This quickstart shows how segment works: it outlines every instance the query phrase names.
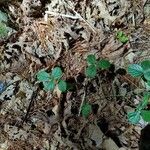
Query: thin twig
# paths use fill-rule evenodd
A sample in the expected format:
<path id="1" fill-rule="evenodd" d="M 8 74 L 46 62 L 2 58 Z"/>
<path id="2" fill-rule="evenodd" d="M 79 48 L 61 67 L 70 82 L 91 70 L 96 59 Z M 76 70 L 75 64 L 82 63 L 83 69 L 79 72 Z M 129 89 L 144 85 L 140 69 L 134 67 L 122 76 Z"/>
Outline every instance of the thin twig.
<path id="1" fill-rule="evenodd" d="M 127 77 L 125 76 L 122 77 L 129 82 L 137 88 L 139 88 L 136 84 Z"/>
<path id="2" fill-rule="evenodd" d="M 45 21 L 47 21 L 47 16 L 48 18 L 47 14 L 55 16 L 67 17 L 68 18 L 75 19 L 79 19 L 84 21 L 91 29 L 95 34 L 96 32 L 96 31 L 92 25 L 86 20 L 77 12 L 67 3 L 65 1 L 64 3 L 69 6 L 71 10 L 75 13 L 75 16 L 64 14 L 54 12 L 50 11 L 45 11 Z"/>
<path id="3" fill-rule="evenodd" d="M 70 15 L 63 14 L 59 13 L 56 13 L 51 11 L 45 11 L 45 13 L 51 15 L 55 16 L 59 16 L 73 19 L 81 19 L 81 17 L 77 15 L 74 16 Z"/>
<path id="4" fill-rule="evenodd" d="M 27 109 L 27 111 L 21 125 L 25 124 L 23 123 L 26 122 L 30 111 L 35 99 L 37 95 L 37 92 L 33 92 L 29 105 Z"/>
<path id="5" fill-rule="evenodd" d="M 82 101 L 80 106 L 78 116 L 80 116 L 83 104 L 84 104 L 86 92 L 84 90 L 83 98 L 82 96 Z"/>
<path id="6" fill-rule="evenodd" d="M 81 20 L 83 20 L 92 30 L 92 31 L 96 33 L 96 31 L 92 25 L 86 20 L 77 12 L 67 3 L 65 2 L 76 15 L 77 16 L 79 16 Z"/>

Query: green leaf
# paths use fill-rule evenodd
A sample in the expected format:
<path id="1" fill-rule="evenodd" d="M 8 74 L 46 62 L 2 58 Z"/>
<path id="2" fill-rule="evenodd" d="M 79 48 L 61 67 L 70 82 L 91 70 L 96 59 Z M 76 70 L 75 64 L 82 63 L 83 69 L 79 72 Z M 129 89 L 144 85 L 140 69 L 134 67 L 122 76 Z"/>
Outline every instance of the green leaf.
<path id="1" fill-rule="evenodd" d="M 144 71 L 144 76 L 146 80 L 150 81 L 150 70 L 146 70 L 148 71 Z"/>
<path id="2" fill-rule="evenodd" d="M 128 37 L 124 36 L 120 38 L 120 41 L 124 44 L 128 42 L 129 41 Z"/>
<path id="3" fill-rule="evenodd" d="M 117 34 L 117 39 L 124 44 L 128 42 L 129 40 L 127 36 L 121 31 L 118 31 Z"/>
<path id="4" fill-rule="evenodd" d="M 88 66 L 85 71 L 86 76 L 92 78 L 94 78 L 96 75 L 96 67 L 93 65 L 89 66 Z"/>
<path id="5" fill-rule="evenodd" d="M 84 103 L 81 109 L 82 116 L 86 118 L 89 116 L 92 111 L 92 108 L 90 104 L 86 103 L 85 105 Z"/>
<path id="6" fill-rule="evenodd" d="M 142 110 L 141 113 L 141 115 L 144 121 L 150 122 L 150 110 Z"/>
<path id="7" fill-rule="evenodd" d="M 88 54 L 86 61 L 87 59 L 88 64 L 94 65 L 96 63 L 96 59 L 95 55 L 91 55 L 93 54 L 89 55 Z"/>
<path id="8" fill-rule="evenodd" d="M 36 74 L 37 76 L 37 78 L 38 80 L 44 82 L 42 81 L 46 81 L 50 80 L 50 74 L 44 71 L 40 71 Z"/>
<path id="9" fill-rule="evenodd" d="M 119 38 L 123 36 L 123 32 L 122 31 L 118 31 L 117 34 L 117 38 Z"/>
<path id="10" fill-rule="evenodd" d="M 54 80 L 50 80 L 52 81 L 45 81 L 43 82 L 44 88 L 44 90 L 48 91 L 51 90 L 51 91 L 54 90 L 55 86 L 55 84 Z"/>
<path id="11" fill-rule="evenodd" d="M 146 107 L 148 103 L 150 98 L 150 94 L 149 93 L 145 93 L 142 101 L 137 107 L 137 111 L 140 111 Z"/>
<path id="12" fill-rule="evenodd" d="M 62 75 L 62 71 L 60 67 L 55 67 L 52 71 L 52 75 L 51 73 L 52 77 L 54 77 L 55 80 L 60 79 Z"/>
<path id="13" fill-rule="evenodd" d="M 137 124 L 140 120 L 140 116 L 141 118 L 140 113 L 140 111 L 136 111 L 134 112 L 129 112 L 127 115 L 128 119 L 131 124 Z"/>
<path id="14" fill-rule="evenodd" d="M 67 88 L 67 84 L 64 80 L 60 80 L 59 84 L 58 82 L 58 87 L 61 92 L 65 92 Z"/>
<path id="15" fill-rule="evenodd" d="M 128 67 L 128 72 L 131 76 L 135 77 L 139 77 L 143 75 L 143 70 L 141 66 L 137 64 L 130 64 Z"/>
<path id="16" fill-rule="evenodd" d="M 110 66 L 111 65 L 109 61 L 105 59 L 101 59 L 103 60 L 99 60 L 97 64 L 97 68 L 98 67 L 101 69 L 108 69 Z"/>
<path id="17" fill-rule="evenodd" d="M 145 70 L 150 70 L 150 60 L 145 60 L 141 62 L 141 66 L 145 72 Z"/>

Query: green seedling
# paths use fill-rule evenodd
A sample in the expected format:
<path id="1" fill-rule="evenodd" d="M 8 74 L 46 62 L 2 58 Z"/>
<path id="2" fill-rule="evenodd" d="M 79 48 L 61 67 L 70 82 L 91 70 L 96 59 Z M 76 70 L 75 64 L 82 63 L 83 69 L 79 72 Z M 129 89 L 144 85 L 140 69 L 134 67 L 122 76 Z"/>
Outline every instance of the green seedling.
<path id="1" fill-rule="evenodd" d="M 58 87 L 61 92 L 65 92 L 67 88 L 67 85 L 65 81 L 61 79 L 63 74 L 63 73 L 60 67 L 57 67 L 53 68 L 53 69 L 51 73 L 47 73 L 47 72 L 42 70 L 37 73 L 37 77 L 38 81 L 42 82 L 44 87 L 45 92 L 46 91 L 50 91 L 48 90 L 53 91 L 55 88 L 57 84 L 58 86 Z"/>
<path id="2" fill-rule="evenodd" d="M 86 68 L 85 73 L 87 77 L 94 78 L 96 75 L 98 69 L 108 69 L 110 66 L 111 65 L 109 61 L 105 59 L 97 60 L 96 59 L 95 55 L 91 55 L 93 54 L 89 55 L 88 55 L 86 60 L 87 60 L 88 67 Z"/>
<path id="3" fill-rule="evenodd" d="M 128 38 L 123 31 L 118 31 L 116 35 L 116 37 L 121 43 L 125 44 L 130 40 Z"/>
<path id="4" fill-rule="evenodd" d="M 143 119 L 144 120 L 150 122 L 150 111 L 148 110 L 144 110 L 146 107 L 148 103 L 150 98 L 150 95 L 147 91 L 144 95 L 143 100 L 138 106 L 135 111 L 136 112 L 132 112 L 128 113 L 128 118 L 130 123 L 131 122 L 133 124 L 137 124 L 140 120 L 141 116 Z M 150 60 L 145 60 L 143 61 L 139 64 L 130 64 L 128 67 L 128 73 L 133 77 L 141 77 L 150 87 Z"/>
<path id="5" fill-rule="evenodd" d="M 142 101 L 137 107 L 135 111 L 133 112 L 129 112 L 127 115 L 128 119 L 131 124 L 135 124 L 139 123 L 139 122 L 142 116 L 143 120 L 144 120 L 149 122 L 150 120 L 150 111 L 146 110 L 144 110 L 146 107 L 150 99 L 150 94 L 146 93 L 145 93 Z"/>

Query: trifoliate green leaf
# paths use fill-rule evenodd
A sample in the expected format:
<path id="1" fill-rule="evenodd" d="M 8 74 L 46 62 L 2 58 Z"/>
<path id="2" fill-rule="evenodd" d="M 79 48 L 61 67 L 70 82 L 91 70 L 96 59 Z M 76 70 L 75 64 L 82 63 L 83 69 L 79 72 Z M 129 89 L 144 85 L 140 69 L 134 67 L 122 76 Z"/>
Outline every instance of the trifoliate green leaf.
<path id="1" fill-rule="evenodd" d="M 130 64 L 128 67 L 128 72 L 131 76 L 135 77 L 139 77 L 143 75 L 143 70 L 141 66 L 137 64 Z"/>
<path id="2" fill-rule="evenodd" d="M 141 62 L 141 67 L 142 67 L 144 71 L 149 70 L 150 70 L 150 60 L 145 60 Z"/>
<path id="3" fill-rule="evenodd" d="M 52 76 L 55 80 L 60 79 L 62 75 L 62 71 L 60 67 L 55 67 L 52 71 L 52 75 L 51 73 Z"/>
<path id="4" fill-rule="evenodd" d="M 142 115 L 143 119 L 148 119 L 148 113 L 146 112 L 147 113 L 143 112 L 146 114 L 142 114 L 141 113 L 143 110 L 147 105 L 150 98 L 150 94 L 149 93 L 145 93 L 142 101 L 138 106 L 135 112 L 132 112 L 128 113 L 128 118 L 129 122 L 133 124 L 137 124 L 140 120 L 141 116 Z"/>
<path id="5" fill-rule="evenodd" d="M 109 61 L 105 59 L 101 59 L 103 60 L 99 60 L 97 63 L 97 67 L 101 69 L 108 69 L 110 66 L 111 65 Z"/>
<path id="6" fill-rule="evenodd" d="M 136 111 L 134 112 L 129 112 L 127 115 L 128 119 L 131 124 L 135 124 L 139 123 L 141 115 L 140 117 L 140 111 Z"/>
<path id="7" fill-rule="evenodd" d="M 91 65 L 87 67 L 85 71 L 86 76 L 89 77 L 94 78 L 96 75 L 96 67 L 93 65 Z"/>
<path id="8" fill-rule="evenodd" d="M 38 80 L 44 82 L 42 81 L 46 81 L 50 80 L 50 74 L 44 71 L 39 71 L 37 74 L 37 78 Z"/>
<path id="9" fill-rule="evenodd" d="M 150 122 L 150 110 L 142 110 L 141 113 L 141 115 L 144 121 Z"/>
<path id="10" fill-rule="evenodd" d="M 61 92 L 65 92 L 67 88 L 67 83 L 65 81 L 61 80 L 60 81 L 58 84 L 58 87 Z"/>
<path id="11" fill-rule="evenodd" d="M 96 63 L 96 59 L 95 55 L 94 55 L 90 54 L 92 55 L 88 55 L 86 61 L 87 59 L 88 64 L 93 65 Z"/>
<path id="12" fill-rule="evenodd" d="M 124 44 L 128 42 L 129 40 L 127 36 L 121 31 L 118 31 L 117 34 L 117 39 Z"/>
<path id="13" fill-rule="evenodd" d="M 90 104 L 86 103 L 85 105 L 84 103 L 81 109 L 82 116 L 86 118 L 89 116 L 92 111 L 92 108 Z"/>
<path id="14" fill-rule="evenodd" d="M 44 81 L 43 83 L 45 92 L 46 91 L 52 90 L 50 91 L 54 90 L 55 86 L 55 84 L 54 80 L 50 80 L 52 81 Z"/>

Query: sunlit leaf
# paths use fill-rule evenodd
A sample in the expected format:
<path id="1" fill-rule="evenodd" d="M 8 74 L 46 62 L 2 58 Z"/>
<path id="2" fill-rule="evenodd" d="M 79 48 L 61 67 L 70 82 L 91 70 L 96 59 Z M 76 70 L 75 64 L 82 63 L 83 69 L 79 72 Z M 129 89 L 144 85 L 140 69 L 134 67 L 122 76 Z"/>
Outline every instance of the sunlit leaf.
<path id="1" fill-rule="evenodd" d="M 120 41 L 124 44 L 128 42 L 129 41 L 128 37 L 124 36 L 120 38 Z"/>
<path id="2" fill-rule="evenodd" d="M 141 66 L 137 64 L 130 64 L 128 67 L 128 72 L 131 76 L 135 77 L 139 77 L 143 75 L 143 70 Z"/>
<path id="3" fill-rule="evenodd" d="M 122 31 L 118 31 L 117 34 L 117 38 L 119 38 L 123 36 L 123 32 Z"/>
<path id="4" fill-rule="evenodd" d="M 118 31 L 117 34 L 117 39 L 124 44 L 128 42 L 129 40 L 127 36 L 121 31 Z"/>

